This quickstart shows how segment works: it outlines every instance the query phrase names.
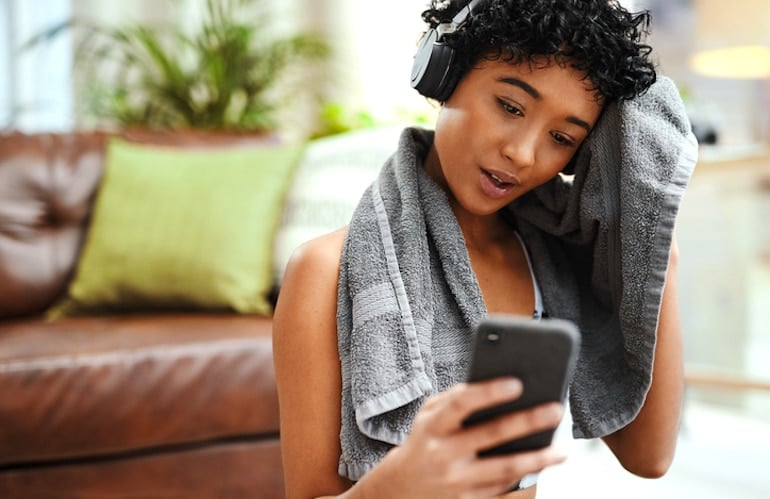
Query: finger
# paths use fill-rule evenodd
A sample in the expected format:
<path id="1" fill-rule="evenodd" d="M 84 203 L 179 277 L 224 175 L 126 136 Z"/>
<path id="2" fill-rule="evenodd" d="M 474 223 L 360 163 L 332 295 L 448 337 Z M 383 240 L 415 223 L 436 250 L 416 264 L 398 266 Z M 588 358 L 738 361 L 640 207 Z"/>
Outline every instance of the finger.
<path id="1" fill-rule="evenodd" d="M 534 451 L 523 452 L 501 456 L 479 458 L 466 465 L 463 469 L 464 476 L 462 478 L 479 487 L 490 488 L 496 488 L 498 494 L 510 488 L 512 484 L 518 483 L 525 476 L 532 473 L 538 473 L 547 467 L 563 463 L 567 456 L 558 448 L 550 446 L 545 448 Z"/>
<path id="2" fill-rule="evenodd" d="M 563 406 L 558 403 L 547 403 L 527 409 L 517 411 L 468 427 L 462 434 L 458 435 L 457 444 L 464 451 L 479 451 L 491 448 L 514 439 L 557 427 L 563 416 Z"/>
<path id="3" fill-rule="evenodd" d="M 425 420 L 437 434 L 449 434 L 461 429 L 463 421 L 476 411 L 496 405 L 514 400 L 521 396 L 522 390 L 522 383 L 516 378 L 498 378 L 493 380 L 470 383 L 461 383 L 430 399 L 424 404 Z"/>

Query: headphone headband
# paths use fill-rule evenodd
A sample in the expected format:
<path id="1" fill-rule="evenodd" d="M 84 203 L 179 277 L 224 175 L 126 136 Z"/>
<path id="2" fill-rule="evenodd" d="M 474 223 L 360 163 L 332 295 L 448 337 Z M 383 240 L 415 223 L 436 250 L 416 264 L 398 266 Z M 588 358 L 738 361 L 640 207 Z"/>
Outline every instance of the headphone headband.
<path id="1" fill-rule="evenodd" d="M 459 11 L 452 19 L 449 23 L 441 23 L 435 28 L 439 35 L 439 42 L 444 34 L 451 34 L 462 28 L 467 21 L 472 15 L 474 9 L 484 0 L 472 0 Z"/>

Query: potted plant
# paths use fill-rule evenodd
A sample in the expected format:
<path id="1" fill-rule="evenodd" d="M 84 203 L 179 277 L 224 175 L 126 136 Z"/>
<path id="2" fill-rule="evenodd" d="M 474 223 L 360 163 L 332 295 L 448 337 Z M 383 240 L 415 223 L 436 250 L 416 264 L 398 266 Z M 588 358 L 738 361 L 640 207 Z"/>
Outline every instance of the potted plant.
<path id="1" fill-rule="evenodd" d="M 234 133 L 273 131 L 278 126 L 279 112 L 304 92 L 313 92 L 317 87 L 297 84 L 304 80 L 318 81 L 320 64 L 326 60 L 329 51 L 324 39 L 309 32 L 279 37 L 271 29 L 271 20 L 262 0 L 206 0 L 205 17 L 200 27 L 191 34 L 175 27 L 134 24 L 116 27 L 102 26 L 80 20 L 70 20 L 39 35 L 30 43 L 36 43 L 53 37 L 66 30 L 76 30 L 75 68 L 86 120 L 98 127 L 116 127 L 120 129 L 181 130 L 198 130 Z"/>

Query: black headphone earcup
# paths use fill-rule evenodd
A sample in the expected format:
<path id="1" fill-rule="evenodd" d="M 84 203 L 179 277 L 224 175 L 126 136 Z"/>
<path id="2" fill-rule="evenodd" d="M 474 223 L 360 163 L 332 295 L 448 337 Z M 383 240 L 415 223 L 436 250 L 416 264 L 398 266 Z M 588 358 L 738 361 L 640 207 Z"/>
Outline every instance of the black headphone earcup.
<path id="1" fill-rule="evenodd" d="M 411 78 L 412 87 L 425 97 L 432 98 L 442 102 L 447 100 L 453 89 L 449 82 L 449 71 L 454 55 L 454 49 L 438 41 L 438 33 L 432 29 L 425 33 L 420 41 L 413 63 Z"/>

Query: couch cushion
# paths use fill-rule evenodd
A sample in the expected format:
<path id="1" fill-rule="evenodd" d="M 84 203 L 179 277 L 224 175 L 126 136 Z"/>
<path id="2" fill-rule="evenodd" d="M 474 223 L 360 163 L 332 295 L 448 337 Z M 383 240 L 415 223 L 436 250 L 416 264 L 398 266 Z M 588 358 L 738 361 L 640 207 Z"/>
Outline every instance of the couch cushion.
<path id="1" fill-rule="evenodd" d="M 53 310 L 54 316 L 152 309 L 209 309 L 268 314 L 271 309 L 268 296 L 272 286 L 272 242 L 290 177 L 302 149 L 295 146 L 267 145 L 249 148 L 188 149 L 132 144 L 113 138 L 108 147 L 104 177 L 93 210 L 93 217 L 74 280 L 69 287 L 67 299 Z"/>
<path id="2" fill-rule="evenodd" d="M 0 470 L 0 496 L 4 499 L 81 499 L 85 498 L 118 499 L 160 498 L 205 499 L 220 498 L 285 499 L 279 439 L 266 439 L 217 442 L 213 445 L 176 449 L 170 452 L 160 452 L 147 455 L 134 455 L 121 458 L 4 470 Z"/>
<path id="3" fill-rule="evenodd" d="M 0 284 L 0 318 L 35 314 L 44 310 L 65 288 L 78 255 L 95 190 L 101 177 L 105 136 L 97 133 L 24 135 L 20 133 L 0 134 Z"/>
<path id="4" fill-rule="evenodd" d="M 112 454 L 246 435 L 276 435 L 278 431 L 278 410 L 273 369 L 270 318 L 244 315 L 195 315 L 191 314 L 63 319 L 45 323 L 33 320 L 11 321 L 0 323 L 0 434 L 0 465 Z"/>

